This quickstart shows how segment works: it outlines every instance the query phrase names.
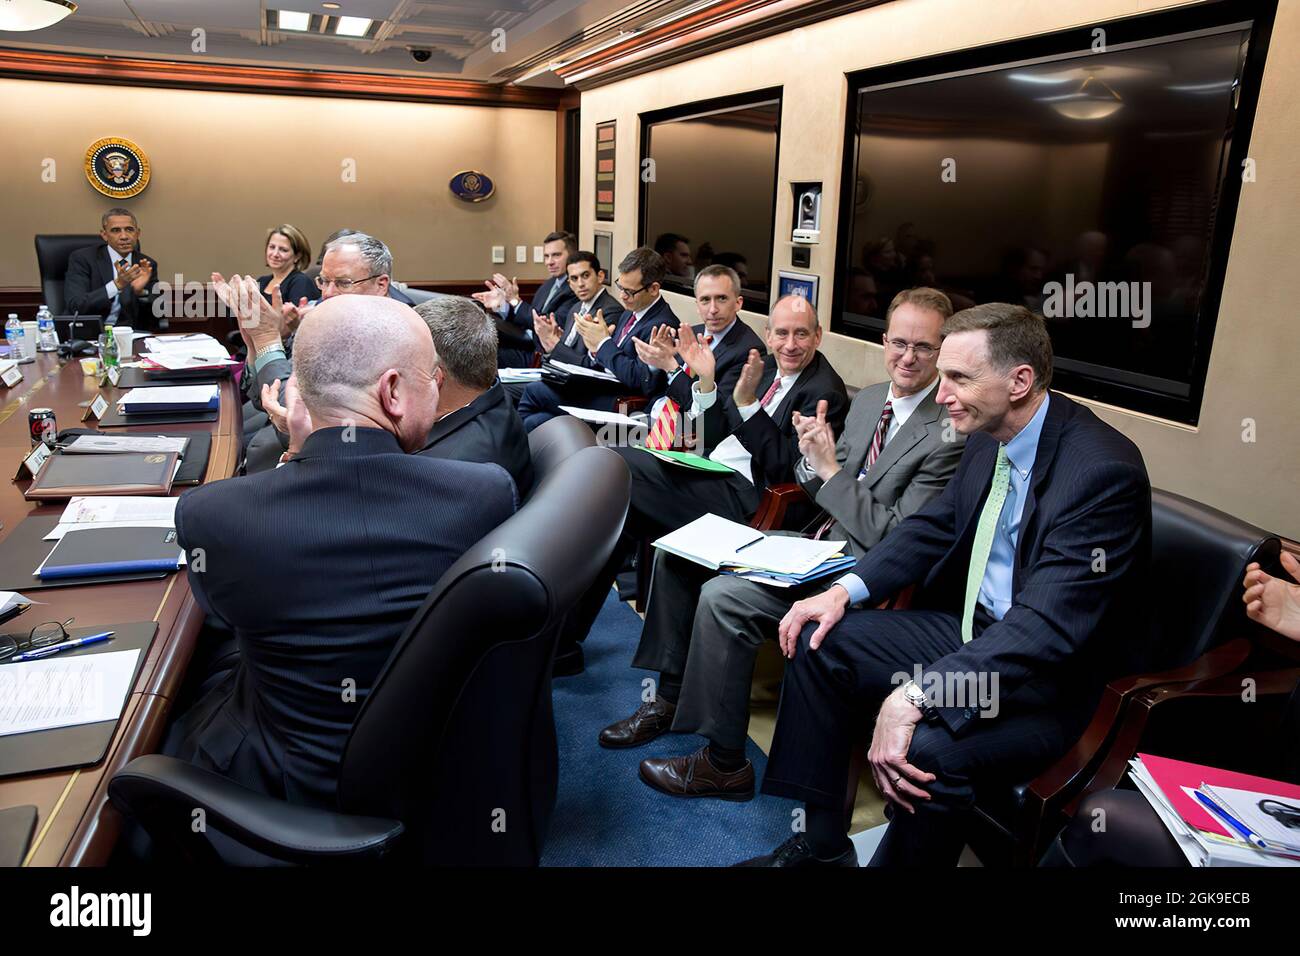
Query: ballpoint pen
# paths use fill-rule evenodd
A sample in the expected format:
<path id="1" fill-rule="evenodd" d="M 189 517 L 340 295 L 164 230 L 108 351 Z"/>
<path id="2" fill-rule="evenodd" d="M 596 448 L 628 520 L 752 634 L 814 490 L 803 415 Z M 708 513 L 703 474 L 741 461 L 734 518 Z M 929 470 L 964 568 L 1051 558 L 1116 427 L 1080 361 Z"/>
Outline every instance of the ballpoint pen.
<path id="1" fill-rule="evenodd" d="M 73 639 L 65 642 L 25 652 L 10 658 L 8 662 L 13 663 L 40 659 L 67 650 L 74 649 L 108 640 L 116 633 L 112 631 L 101 633 Z"/>

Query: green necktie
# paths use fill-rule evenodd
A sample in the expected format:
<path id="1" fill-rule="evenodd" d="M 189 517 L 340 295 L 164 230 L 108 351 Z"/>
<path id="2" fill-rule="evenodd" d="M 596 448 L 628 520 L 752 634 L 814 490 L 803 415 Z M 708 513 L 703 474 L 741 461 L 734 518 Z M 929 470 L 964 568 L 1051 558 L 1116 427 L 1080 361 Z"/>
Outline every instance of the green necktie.
<path id="1" fill-rule="evenodd" d="M 974 610 L 985 573 L 997 524 L 1006 499 L 1009 486 L 1010 467 L 1005 444 L 1000 444 L 989 493 L 980 516 L 975 534 L 968 571 L 961 629 L 963 644 L 972 640 Z"/>

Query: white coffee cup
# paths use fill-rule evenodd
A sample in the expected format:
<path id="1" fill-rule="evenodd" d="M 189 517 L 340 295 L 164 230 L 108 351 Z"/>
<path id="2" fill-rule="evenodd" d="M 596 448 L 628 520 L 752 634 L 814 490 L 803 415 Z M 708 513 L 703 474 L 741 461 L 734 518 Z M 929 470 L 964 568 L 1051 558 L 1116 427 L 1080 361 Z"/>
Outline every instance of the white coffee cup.
<path id="1" fill-rule="evenodd" d="M 132 357 L 133 351 L 134 332 L 132 328 L 127 326 L 115 325 L 113 329 L 118 352 L 119 362 Z"/>
<path id="2" fill-rule="evenodd" d="M 28 358 L 35 358 L 37 353 L 38 323 L 34 321 L 23 321 L 22 325 L 24 332 L 24 342 L 23 357 Z"/>

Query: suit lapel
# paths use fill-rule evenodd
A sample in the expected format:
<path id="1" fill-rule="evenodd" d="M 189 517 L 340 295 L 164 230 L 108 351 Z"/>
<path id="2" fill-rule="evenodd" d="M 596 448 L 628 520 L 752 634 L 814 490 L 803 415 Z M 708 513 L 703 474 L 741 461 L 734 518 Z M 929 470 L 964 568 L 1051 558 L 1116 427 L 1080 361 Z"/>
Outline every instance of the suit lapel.
<path id="1" fill-rule="evenodd" d="M 871 439 L 888 395 L 888 386 L 881 393 L 878 401 L 873 399 L 869 405 L 864 406 L 864 418 L 871 422 L 870 430 L 860 434 L 851 434 L 846 437 L 849 451 L 843 467 L 856 476 L 861 470 L 870 448 Z M 870 470 L 866 482 L 874 480 Z"/>
<path id="2" fill-rule="evenodd" d="M 1039 497 L 1039 488 L 1050 471 L 1059 447 L 1060 439 L 1069 400 L 1060 394 L 1050 393 L 1050 402 L 1040 435 L 1035 456 L 1033 472 L 1023 510 L 1018 533 L 1016 566 L 1013 571 L 1013 593 L 1018 592 L 1019 573 L 1028 540 Z"/>
<path id="3" fill-rule="evenodd" d="M 925 437 L 929 425 L 939 418 L 940 411 L 931 391 L 918 405 L 899 430 L 885 445 L 877 459 L 867 473 L 865 480 L 871 486 L 907 452 Z"/>

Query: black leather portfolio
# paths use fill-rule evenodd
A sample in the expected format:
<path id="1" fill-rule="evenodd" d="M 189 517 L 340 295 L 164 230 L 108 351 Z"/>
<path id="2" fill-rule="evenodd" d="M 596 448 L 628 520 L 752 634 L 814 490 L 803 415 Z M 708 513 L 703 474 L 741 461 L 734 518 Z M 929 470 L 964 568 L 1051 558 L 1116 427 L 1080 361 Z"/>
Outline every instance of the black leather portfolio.
<path id="1" fill-rule="evenodd" d="M 104 758 L 120 718 L 81 725 L 0 736 L 0 777 L 34 773 L 92 765 L 100 762 Z M 115 632 L 113 639 L 56 655 L 61 659 L 70 659 L 76 656 L 139 649 L 130 686 L 133 691 L 157 628 L 154 622 L 108 624 L 74 628 L 68 631 L 74 638 L 108 630 Z M 124 713 L 130 703 L 130 692 L 121 707 Z M 0 668 L 21 665 L 0 664 Z"/>
<path id="2" fill-rule="evenodd" d="M 101 427 L 108 428 L 142 425 L 155 426 L 164 426 L 177 424 L 203 422 L 214 422 L 218 420 L 219 410 L 189 411 L 158 413 L 138 413 L 127 415 L 120 413 L 116 404 L 110 403 L 109 408 L 99 422 Z"/>
<path id="3" fill-rule="evenodd" d="M 110 454 L 65 454 L 57 451 L 47 459 L 24 494 L 29 499 L 62 499 L 85 495 L 146 495 L 165 496 L 170 493 L 178 458 L 176 453 L 146 452 Z"/>
<path id="4" fill-rule="evenodd" d="M 37 809 L 33 804 L 0 809 L 0 867 L 19 867 L 25 857 L 33 835 L 37 819 Z"/>
<path id="5" fill-rule="evenodd" d="M 207 432 L 194 432 L 160 431 L 154 434 L 164 437 L 175 437 L 187 439 L 183 454 L 181 467 L 172 482 L 173 486 L 199 485 L 206 474 L 211 447 L 211 434 Z M 95 430 L 84 428 L 70 428 L 59 431 L 58 442 L 63 443 L 80 434 L 96 434 Z"/>
<path id="6" fill-rule="evenodd" d="M 24 593 L 45 588 L 124 581 L 159 579 L 167 574 L 162 571 L 126 573 L 103 576 L 88 576 L 45 580 L 35 576 L 33 572 L 51 552 L 56 542 L 42 540 L 56 526 L 63 509 L 56 507 L 44 513 L 31 514 L 12 528 L 0 543 L 0 590 L 9 590 Z"/>
<path id="7" fill-rule="evenodd" d="M 40 568 L 40 579 L 45 580 L 65 578 L 96 578 L 124 573 L 174 571 L 178 569 L 181 552 L 175 529 L 170 528 L 130 527 L 90 528 L 68 532 L 55 544 Z"/>
<path id="8" fill-rule="evenodd" d="M 220 369 L 211 369 L 168 371 L 146 371 L 140 368 L 130 368 L 122 369 L 119 377 L 118 388 L 123 390 L 131 388 L 161 386 L 216 384 L 230 375 L 229 367 Z"/>

